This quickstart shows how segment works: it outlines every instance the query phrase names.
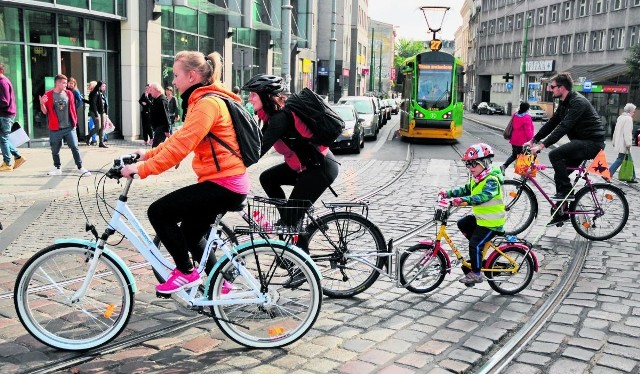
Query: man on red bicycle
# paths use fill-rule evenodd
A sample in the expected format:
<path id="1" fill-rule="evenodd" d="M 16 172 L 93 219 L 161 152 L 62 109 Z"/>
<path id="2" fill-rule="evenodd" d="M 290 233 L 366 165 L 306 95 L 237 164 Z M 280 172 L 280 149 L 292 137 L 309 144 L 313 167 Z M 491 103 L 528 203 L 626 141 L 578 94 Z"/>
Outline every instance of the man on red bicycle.
<path id="1" fill-rule="evenodd" d="M 533 142 L 540 142 L 530 150 L 536 153 L 554 144 L 565 135 L 569 138 L 569 142 L 556 148 L 549 153 L 549 158 L 554 170 L 554 179 L 556 186 L 556 193 L 552 198 L 556 200 L 573 200 L 572 185 L 569 178 L 567 167 L 577 167 L 585 160 L 594 158 L 605 146 L 605 130 L 598 113 L 589 101 L 582 94 L 572 91 L 573 82 L 571 76 L 567 73 L 562 73 L 552 77 L 550 86 L 554 98 L 560 98 L 560 104 L 552 117 L 542 127 L 526 145 L 531 146 Z M 554 220 L 561 221 L 563 217 L 554 217 Z"/>

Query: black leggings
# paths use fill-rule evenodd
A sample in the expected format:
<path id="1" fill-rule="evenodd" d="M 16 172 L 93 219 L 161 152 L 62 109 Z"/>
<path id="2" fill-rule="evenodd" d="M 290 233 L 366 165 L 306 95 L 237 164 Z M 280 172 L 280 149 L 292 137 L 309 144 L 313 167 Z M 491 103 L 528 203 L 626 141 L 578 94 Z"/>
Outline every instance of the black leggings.
<path id="1" fill-rule="evenodd" d="M 523 152 L 523 146 L 520 146 L 512 145 L 512 153 L 503 164 L 504 168 L 506 169 L 511 163 L 517 159 L 517 155 Z"/>
<path id="2" fill-rule="evenodd" d="M 288 199 L 303 200 L 308 200 L 312 205 L 332 183 L 337 177 L 339 170 L 338 164 L 335 160 L 332 153 L 330 151 L 324 159 L 324 165 L 318 168 L 309 168 L 299 173 L 293 170 L 285 163 L 274 166 L 264 171 L 260 176 L 260 183 L 268 197 L 285 199 L 286 195 L 282 187 L 284 185 L 294 186 Z M 283 221 L 287 224 L 294 225 L 298 220 L 304 216 L 304 210 L 294 210 L 288 214 L 282 214 Z"/>
<path id="3" fill-rule="evenodd" d="M 473 272 L 480 272 L 482 259 L 482 251 L 486 243 L 496 236 L 496 232 L 488 228 L 477 225 L 476 217 L 472 215 L 468 215 L 457 221 L 457 225 L 461 232 L 469 241 L 469 250 L 471 267 Z"/>
<path id="4" fill-rule="evenodd" d="M 217 214 L 225 212 L 237 207 L 247 196 L 233 192 L 215 183 L 207 181 L 202 183 L 187 186 L 172 192 L 156 201 L 149 206 L 148 215 L 149 220 L 163 244 L 174 259 L 177 269 L 184 273 L 189 273 L 193 268 L 193 263 L 189 257 L 189 252 L 197 262 L 202 258 L 203 250 L 199 245 L 200 240 L 214 221 Z"/>

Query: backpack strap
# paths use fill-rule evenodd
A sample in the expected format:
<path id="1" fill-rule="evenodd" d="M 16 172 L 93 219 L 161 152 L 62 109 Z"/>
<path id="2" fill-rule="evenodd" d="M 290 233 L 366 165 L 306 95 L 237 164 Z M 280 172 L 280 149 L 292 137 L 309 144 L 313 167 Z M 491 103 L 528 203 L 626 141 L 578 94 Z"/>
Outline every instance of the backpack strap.
<path id="1" fill-rule="evenodd" d="M 215 153 L 213 144 L 210 140 L 213 139 L 220 144 L 234 155 L 242 160 L 242 157 L 235 151 L 225 142 L 217 136 L 210 131 L 209 131 L 206 136 L 209 140 L 209 141 L 216 166 L 218 171 L 221 170 Z M 219 95 L 212 93 L 205 93 L 200 99 L 200 100 L 206 97 L 210 97 L 212 96 L 221 99 L 227 106 L 229 112 L 228 106 L 227 99 Z"/>

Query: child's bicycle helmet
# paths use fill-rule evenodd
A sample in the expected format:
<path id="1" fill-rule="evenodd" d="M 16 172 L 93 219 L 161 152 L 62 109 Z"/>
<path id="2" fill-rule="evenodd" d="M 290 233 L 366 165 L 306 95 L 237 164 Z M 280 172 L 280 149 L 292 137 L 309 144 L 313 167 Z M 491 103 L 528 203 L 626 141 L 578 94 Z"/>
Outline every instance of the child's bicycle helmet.
<path id="1" fill-rule="evenodd" d="M 462 161 L 480 160 L 493 157 L 495 155 L 492 149 L 488 144 L 482 143 L 477 143 L 479 144 L 474 144 L 469 147 L 464 153 L 462 157 Z"/>

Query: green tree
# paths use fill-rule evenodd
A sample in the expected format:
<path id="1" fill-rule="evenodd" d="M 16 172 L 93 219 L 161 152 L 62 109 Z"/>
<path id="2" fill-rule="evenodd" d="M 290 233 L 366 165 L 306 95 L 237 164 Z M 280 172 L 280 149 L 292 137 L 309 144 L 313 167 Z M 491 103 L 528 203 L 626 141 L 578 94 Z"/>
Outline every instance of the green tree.
<path id="1" fill-rule="evenodd" d="M 406 39 L 399 39 L 396 43 L 395 53 L 394 60 L 394 65 L 399 73 L 402 69 L 405 60 L 410 57 L 414 56 L 418 54 L 426 51 L 426 46 L 424 41 L 417 41 Z"/>
<path id="2" fill-rule="evenodd" d="M 636 81 L 640 80 L 640 44 L 636 44 L 629 49 L 629 55 L 625 59 L 625 61 L 629 70 L 629 74 L 632 80 L 636 80 Z"/>

